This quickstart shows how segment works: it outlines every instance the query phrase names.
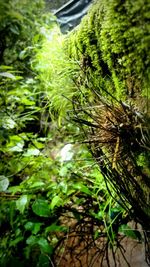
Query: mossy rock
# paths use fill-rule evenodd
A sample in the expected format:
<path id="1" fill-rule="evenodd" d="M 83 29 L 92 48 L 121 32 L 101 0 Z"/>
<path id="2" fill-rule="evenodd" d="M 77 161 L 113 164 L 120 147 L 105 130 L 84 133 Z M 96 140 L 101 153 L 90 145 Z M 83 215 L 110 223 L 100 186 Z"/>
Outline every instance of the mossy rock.
<path id="1" fill-rule="evenodd" d="M 67 36 L 66 45 L 67 53 L 73 58 L 80 62 L 81 69 L 83 69 L 91 84 L 97 88 L 104 94 L 105 91 L 109 91 L 118 99 L 125 99 L 129 101 L 132 99 L 139 101 L 139 96 L 142 96 L 143 108 L 145 107 L 145 99 L 150 98 L 150 1 L 146 0 L 138 0 L 134 1 L 126 0 L 123 1 L 119 0 L 101 0 L 95 2 L 87 15 L 83 19 L 80 25 Z"/>
<path id="2" fill-rule="evenodd" d="M 95 117 L 98 121 L 103 121 L 102 116 L 104 116 L 104 125 L 95 126 L 100 129 L 106 127 L 106 118 L 108 121 L 108 125 L 112 128 L 116 135 L 112 134 L 114 145 L 109 152 L 108 145 L 101 145 L 104 139 L 100 130 L 91 129 L 92 138 L 103 138 L 99 143 L 99 148 L 94 149 L 98 146 L 98 140 L 95 146 L 89 145 L 96 158 L 101 153 L 104 157 L 111 152 L 112 156 L 108 161 L 107 167 L 101 166 L 102 173 L 107 176 L 114 186 L 119 188 L 121 198 L 125 198 L 131 205 L 139 221 L 145 228 L 149 228 L 150 210 L 149 200 L 150 192 L 150 168 L 149 164 L 150 152 L 150 129 L 149 124 L 150 112 L 148 108 L 150 101 L 150 0 L 137 0 L 133 1 L 127 0 L 97 0 L 92 6 L 88 14 L 82 20 L 81 24 L 74 30 L 66 36 L 65 45 L 65 51 L 72 59 L 77 61 L 80 67 L 78 78 L 78 86 L 83 90 L 83 96 L 87 90 L 86 101 L 90 88 L 94 99 L 88 104 L 97 103 L 102 97 L 103 101 L 109 105 L 104 108 L 109 114 L 103 114 L 98 118 L 98 109 L 95 114 L 91 112 L 91 118 L 86 124 L 85 133 L 88 126 L 94 127 L 90 120 Z M 121 156 L 121 164 L 117 162 L 117 167 L 111 164 L 119 151 L 119 142 L 128 147 L 127 156 Z M 123 110 L 125 122 L 121 124 L 121 117 L 118 119 L 118 115 L 112 115 L 118 109 Z M 125 133 L 128 132 L 133 142 L 126 141 Z M 132 115 L 134 126 L 129 118 L 128 112 Z M 137 139 L 132 131 L 137 132 L 138 129 Z M 85 116 L 83 120 L 79 118 L 79 122 L 85 122 Z M 93 88 L 98 93 L 93 95 Z M 116 125 L 117 118 L 120 124 Z M 129 130 L 129 124 L 131 128 L 131 133 Z M 112 105 L 112 100 L 116 103 Z M 126 151 L 123 147 L 121 151 Z M 120 135 L 121 130 L 124 134 Z M 94 133 L 98 134 L 93 137 Z M 110 110 L 112 106 L 112 114 Z M 121 176 L 123 177 L 121 182 Z"/>

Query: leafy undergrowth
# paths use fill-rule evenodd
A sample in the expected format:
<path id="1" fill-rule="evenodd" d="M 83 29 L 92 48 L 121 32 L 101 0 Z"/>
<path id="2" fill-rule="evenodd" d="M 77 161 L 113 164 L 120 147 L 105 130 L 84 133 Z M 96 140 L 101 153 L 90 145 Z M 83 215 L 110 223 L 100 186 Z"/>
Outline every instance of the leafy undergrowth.
<path id="1" fill-rule="evenodd" d="M 120 203 L 119 205 L 109 194 L 102 176 L 99 172 L 96 164 L 84 144 L 75 142 L 80 133 L 79 128 L 70 121 L 65 121 L 66 109 L 71 108 L 71 102 L 67 102 L 67 97 L 71 98 L 75 91 L 75 86 L 70 77 L 75 78 L 74 71 L 79 66 L 74 62 L 68 62 L 62 51 L 61 44 L 63 39 L 53 17 L 49 14 L 45 14 L 42 8 L 43 2 L 39 0 L 32 4 L 29 0 L 21 1 L 14 0 L 7 3 L 0 2 L 2 7 L 0 20 L 1 24 L 0 31 L 4 38 L 1 42 L 0 67 L 0 153 L 1 157 L 0 168 L 0 202 L 1 206 L 0 215 L 0 266 L 55 266 L 55 262 L 59 266 L 58 261 L 63 251 L 63 244 L 70 234 L 75 233 L 76 237 L 80 233 L 81 239 L 85 239 L 88 233 L 89 238 L 88 248 L 97 247 L 96 240 L 104 237 L 104 254 L 110 248 L 117 244 L 121 232 L 126 235 L 138 240 L 142 237 L 133 230 L 126 225 L 130 219 Z M 65 90 L 66 96 L 62 96 Z"/>

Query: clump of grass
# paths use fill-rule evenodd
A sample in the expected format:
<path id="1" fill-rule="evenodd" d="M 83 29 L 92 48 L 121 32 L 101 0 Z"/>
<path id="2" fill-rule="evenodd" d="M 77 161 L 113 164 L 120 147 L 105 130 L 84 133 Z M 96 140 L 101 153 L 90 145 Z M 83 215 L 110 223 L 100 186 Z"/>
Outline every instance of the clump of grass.
<path id="1" fill-rule="evenodd" d="M 60 123 L 62 118 L 66 116 L 66 111 L 70 108 L 71 102 L 67 100 L 72 98 L 76 90 L 75 82 L 74 84 L 73 80 L 77 72 L 78 65 L 75 61 L 68 58 L 64 51 L 63 44 L 64 46 L 64 37 L 59 30 L 58 26 L 55 26 L 49 35 L 48 33 L 42 44 L 41 48 L 37 50 L 36 58 L 33 63 L 35 68 L 39 73 L 38 78 L 42 84 L 46 96 L 48 100 L 49 109 L 52 115 L 58 118 Z"/>

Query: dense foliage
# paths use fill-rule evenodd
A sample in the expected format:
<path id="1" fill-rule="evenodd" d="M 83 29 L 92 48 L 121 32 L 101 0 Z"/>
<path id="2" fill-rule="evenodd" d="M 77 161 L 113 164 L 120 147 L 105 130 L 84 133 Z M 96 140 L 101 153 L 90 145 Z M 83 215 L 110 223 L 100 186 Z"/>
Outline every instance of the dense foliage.
<path id="1" fill-rule="evenodd" d="M 149 201 L 150 187 L 149 183 L 150 167 L 149 163 L 150 135 L 149 119 L 150 81 L 149 71 L 150 67 L 149 55 L 150 25 L 150 5 L 149 1 L 142 1 L 138 0 L 133 2 L 127 0 L 122 2 L 114 0 L 107 2 L 103 1 L 96 1 L 93 5 L 88 15 L 84 18 L 79 26 L 67 36 L 65 46 L 67 52 L 73 60 L 77 60 L 80 67 L 77 83 L 81 93 L 73 98 L 74 106 L 75 120 L 79 122 L 84 129 L 90 147 L 97 161 L 101 158 L 100 168 L 106 179 L 110 181 L 121 198 L 126 197 L 126 202 L 129 202 L 139 220 L 149 230 L 149 224 L 144 222 L 149 221 L 150 211 Z"/>
<path id="2" fill-rule="evenodd" d="M 68 118 L 68 114 L 72 113 L 73 105 L 72 99 L 79 95 L 77 82 L 80 65 L 77 60 L 68 60 L 68 56 L 64 52 L 64 39 L 52 15 L 45 13 L 44 5 L 41 0 L 31 1 L 27 0 L 21 1 L 13 0 L 5 2 L 0 0 L 0 33 L 1 37 L 0 46 L 0 87 L 1 104 L 0 119 L 0 153 L 1 157 L 0 168 L 0 200 L 1 204 L 0 217 L 0 266 L 54 266 L 55 263 L 59 264 L 67 250 L 65 242 L 71 236 L 79 237 L 79 243 L 83 242 L 85 252 L 95 246 L 98 254 L 105 255 L 110 247 L 114 253 L 117 247 L 122 251 L 122 247 L 118 245 L 124 234 L 141 241 L 141 236 L 138 231 L 132 230 L 127 224 L 130 218 L 127 212 L 122 208 L 121 201 L 117 203 L 113 198 L 115 194 L 110 186 L 106 187 L 103 177 L 99 172 L 98 167 L 84 143 L 83 136 L 75 123 Z M 100 249 L 97 245 L 96 241 L 104 237 L 104 246 Z M 82 256 L 83 251 L 77 253 L 78 257 Z M 111 197 L 107 189 L 111 190 Z M 86 88 L 88 94 L 90 90 Z"/>

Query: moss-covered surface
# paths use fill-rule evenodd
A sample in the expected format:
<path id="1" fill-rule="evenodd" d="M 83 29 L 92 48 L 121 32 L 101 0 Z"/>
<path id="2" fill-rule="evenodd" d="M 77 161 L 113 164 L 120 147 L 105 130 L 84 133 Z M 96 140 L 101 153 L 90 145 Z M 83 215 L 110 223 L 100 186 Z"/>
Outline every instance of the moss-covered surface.
<path id="1" fill-rule="evenodd" d="M 100 168 L 106 179 L 112 182 L 115 188 L 117 188 L 121 198 L 125 198 L 131 205 L 138 219 L 145 227 L 149 228 L 149 223 L 146 218 L 150 218 L 150 207 L 149 203 L 150 189 L 150 168 L 149 164 L 150 154 L 150 130 L 149 121 L 150 112 L 148 106 L 150 102 L 150 0 L 137 0 L 133 1 L 129 0 L 96 0 L 87 16 L 84 17 L 80 25 L 66 37 L 65 46 L 66 52 L 72 59 L 77 61 L 80 67 L 77 83 L 82 96 L 86 94 L 85 102 L 91 105 L 98 103 L 100 105 L 105 103 L 105 115 L 100 108 L 90 112 L 90 119 L 86 124 L 85 133 L 89 125 L 91 129 L 91 135 L 86 134 L 90 139 L 90 143 L 96 143 L 90 146 L 96 159 L 103 157 L 100 164 Z M 109 130 L 111 141 L 106 145 L 106 137 Z M 89 101 L 87 96 L 90 91 L 94 97 Z M 85 123 L 78 113 L 78 122 Z M 81 111 L 85 108 L 80 101 Z M 115 110 L 122 110 L 119 116 Z M 85 116 L 84 119 L 88 117 L 87 112 L 83 112 Z M 121 154 L 125 149 L 127 153 Z M 91 122 L 95 117 L 95 123 Z M 106 129 L 107 125 L 112 129 Z"/>
<path id="2" fill-rule="evenodd" d="M 70 56 L 77 59 L 80 63 L 80 65 L 92 85 L 98 88 L 102 93 L 106 90 L 114 94 L 119 99 L 129 99 L 134 98 L 138 99 L 142 95 L 145 106 L 144 98 L 146 97 L 150 91 L 150 1 L 146 0 L 139 0 L 133 1 L 127 0 L 123 1 L 119 0 L 101 0 L 95 2 L 87 16 L 85 16 L 81 23 L 68 37 L 66 43 L 67 49 Z"/>

